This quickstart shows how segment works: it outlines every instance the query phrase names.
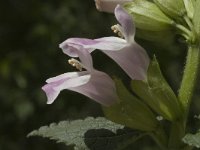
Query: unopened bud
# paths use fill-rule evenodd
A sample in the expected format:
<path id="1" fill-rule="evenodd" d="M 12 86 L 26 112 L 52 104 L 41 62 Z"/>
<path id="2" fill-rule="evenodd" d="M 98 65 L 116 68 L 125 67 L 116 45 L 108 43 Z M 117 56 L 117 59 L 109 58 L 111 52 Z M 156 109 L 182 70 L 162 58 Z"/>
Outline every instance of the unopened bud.
<path id="1" fill-rule="evenodd" d="M 118 4 L 123 4 L 127 2 L 131 2 L 133 0 L 95 0 L 95 3 L 97 10 L 105 12 L 113 13 L 115 8 Z"/>

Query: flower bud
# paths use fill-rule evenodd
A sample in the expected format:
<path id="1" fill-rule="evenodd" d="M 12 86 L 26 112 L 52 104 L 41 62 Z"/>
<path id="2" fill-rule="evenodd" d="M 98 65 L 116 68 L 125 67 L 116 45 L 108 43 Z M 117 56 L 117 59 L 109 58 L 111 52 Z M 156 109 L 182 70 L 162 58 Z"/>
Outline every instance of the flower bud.
<path id="1" fill-rule="evenodd" d="M 171 17 L 176 20 L 180 20 L 182 17 L 186 12 L 185 7 L 183 1 L 184 0 L 153 0 L 162 11 L 167 15 Z"/>
<path id="2" fill-rule="evenodd" d="M 108 12 L 113 13 L 115 8 L 117 5 L 118 4 L 123 4 L 127 2 L 131 2 L 133 0 L 95 0 L 95 3 L 97 10 L 105 12 Z"/>
<path id="3" fill-rule="evenodd" d="M 172 28 L 174 24 L 174 21 L 167 17 L 154 3 L 144 0 L 135 0 L 132 2 L 126 3 L 124 6 L 127 11 L 132 15 L 137 28 L 140 29 L 150 31 L 159 31 L 168 30 Z"/>

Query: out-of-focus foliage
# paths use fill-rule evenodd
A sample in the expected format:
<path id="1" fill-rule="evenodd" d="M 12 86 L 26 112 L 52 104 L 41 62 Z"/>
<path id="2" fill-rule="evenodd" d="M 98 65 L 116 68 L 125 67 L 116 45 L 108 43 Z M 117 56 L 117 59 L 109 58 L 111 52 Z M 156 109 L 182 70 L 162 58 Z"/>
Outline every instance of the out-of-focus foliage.
<path id="1" fill-rule="evenodd" d="M 0 150 L 45 150 L 43 149 L 53 150 L 57 149 L 62 150 L 66 149 L 65 144 L 57 144 L 48 140 L 37 138 L 28 139 L 26 136 L 32 130 L 44 125 L 62 120 L 81 118 L 88 116 L 101 116 L 102 113 L 99 105 L 85 97 L 76 93 L 68 91 L 62 92 L 54 103 L 50 105 L 46 105 L 46 95 L 41 91 L 41 87 L 47 78 L 69 71 L 75 70 L 67 64 L 68 57 L 62 53 L 61 49 L 58 48 L 58 44 L 70 37 L 81 37 L 96 38 L 111 35 L 110 26 L 116 23 L 112 14 L 106 14 L 98 12 L 95 8 L 93 0 L 26 0 L 1 0 L 0 3 Z M 161 62 L 161 69 L 175 90 L 178 88 L 182 74 L 181 70 L 183 66 L 185 52 L 184 48 L 177 51 L 171 48 L 171 52 L 167 51 L 167 47 L 160 47 L 148 42 L 142 41 L 138 41 L 146 48 L 149 53 L 155 52 L 158 57 L 158 61 Z M 114 68 L 120 69 L 104 55 L 95 51 L 95 67 L 105 71 L 111 71 L 111 75 L 117 72 Z M 147 138 L 139 141 L 130 149 L 156 150 L 152 141 Z M 190 124 L 194 124 L 193 113 L 199 113 L 195 110 L 200 110 L 199 95 L 196 94 L 193 108 L 193 112 L 190 119 Z M 145 146 L 141 148 L 145 141 Z M 127 75 L 122 77 L 126 79 Z M 124 75 L 122 72 L 120 75 Z"/>
<path id="2" fill-rule="evenodd" d="M 90 0 L 78 1 L 80 0 L 62 0 L 58 1 L 52 0 L 13 0 L 0 1 L 0 120 L 0 149 L 5 150 L 23 150 L 27 149 L 31 150 L 56 149 L 65 149 L 63 144 L 58 145 L 49 141 L 37 139 L 27 139 L 26 136 L 30 131 L 43 125 L 62 120 L 78 118 L 83 118 L 89 115 L 96 116 L 101 115 L 101 110 L 99 105 L 83 96 L 72 92 L 66 91 L 62 93 L 54 104 L 50 105 L 46 105 L 46 97 L 41 88 L 47 78 L 69 71 L 75 70 L 67 64 L 68 57 L 62 53 L 61 49 L 58 48 L 58 44 L 70 37 L 74 36 L 78 36 L 82 37 L 86 36 L 92 38 L 105 35 L 110 31 L 109 27 L 112 23 L 111 16 L 99 13 L 95 8 L 94 2 Z"/>

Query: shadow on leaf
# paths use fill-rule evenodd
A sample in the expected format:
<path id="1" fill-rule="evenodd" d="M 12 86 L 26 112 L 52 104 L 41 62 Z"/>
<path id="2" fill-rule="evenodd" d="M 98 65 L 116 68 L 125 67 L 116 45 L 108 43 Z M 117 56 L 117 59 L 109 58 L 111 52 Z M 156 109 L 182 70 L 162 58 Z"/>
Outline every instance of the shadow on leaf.
<path id="1" fill-rule="evenodd" d="M 109 130 L 105 129 L 92 129 L 87 131 L 84 135 L 84 141 L 87 146 L 90 150 L 115 150 L 122 144 L 127 140 L 132 137 L 134 136 L 138 136 L 139 133 L 136 131 L 132 130 L 128 128 L 123 128 L 125 129 L 118 129 L 116 133 L 113 132 Z"/>

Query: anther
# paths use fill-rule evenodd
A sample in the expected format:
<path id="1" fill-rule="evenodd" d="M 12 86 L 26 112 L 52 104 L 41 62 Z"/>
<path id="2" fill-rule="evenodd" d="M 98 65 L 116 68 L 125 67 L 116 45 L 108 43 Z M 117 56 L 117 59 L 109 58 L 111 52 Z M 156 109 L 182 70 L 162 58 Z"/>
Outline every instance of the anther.
<path id="1" fill-rule="evenodd" d="M 73 58 L 72 58 L 68 60 L 68 63 L 80 71 L 82 71 L 83 66 L 82 65 L 79 61 Z"/>
<path id="2" fill-rule="evenodd" d="M 122 33 L 121 26 L 118 24 L 116 25 L 111 26 L 111 30 L 112 29 L 114 33 L 118 34 L 119 37 L 124 38 L 123 34 Z"/>

